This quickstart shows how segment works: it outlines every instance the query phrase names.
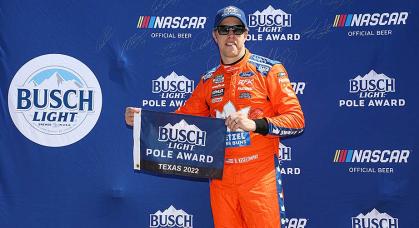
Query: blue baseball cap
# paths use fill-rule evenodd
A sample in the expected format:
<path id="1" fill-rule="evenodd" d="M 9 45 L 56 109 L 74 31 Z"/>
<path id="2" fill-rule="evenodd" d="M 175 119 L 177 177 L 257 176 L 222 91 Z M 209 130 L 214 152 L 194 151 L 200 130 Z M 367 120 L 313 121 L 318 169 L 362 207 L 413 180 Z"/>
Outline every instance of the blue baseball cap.
<path id="1" fill-rule="evenodd" d="M 216 15 L 214 23 L 214 28 L 216 28 L 221 22 L 223 20 L 228 17 L 235 17 L 239 19 L 246 28 L 248 28 L 245 14 L 244 13 L 242 10 L 234 6 L 228 6 L 219 10 Z"/>

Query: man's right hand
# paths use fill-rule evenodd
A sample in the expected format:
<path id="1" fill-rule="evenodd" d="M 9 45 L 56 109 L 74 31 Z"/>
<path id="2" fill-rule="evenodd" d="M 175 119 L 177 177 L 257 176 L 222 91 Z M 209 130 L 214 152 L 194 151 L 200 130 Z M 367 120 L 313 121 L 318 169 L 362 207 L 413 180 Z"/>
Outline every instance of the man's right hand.
<path id="1" fill-rule="evenodd" d="M 125 120 L 127 125 L 133 126 L 134 122 L 134 115 L 135 113 L 139 113 L 141 112 L 141 108 L 131 107 L 127 107 L 125 111 Z"/>

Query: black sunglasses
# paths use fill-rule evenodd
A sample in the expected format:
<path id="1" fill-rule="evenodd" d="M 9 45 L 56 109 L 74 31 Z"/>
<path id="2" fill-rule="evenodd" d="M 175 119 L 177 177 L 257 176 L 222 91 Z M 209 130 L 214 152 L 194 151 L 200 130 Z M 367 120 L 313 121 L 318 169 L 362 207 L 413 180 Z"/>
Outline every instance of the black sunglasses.
<path id="1" fill-rule="evenodd" d="M 216 27 L 216 29 L 219 35 L 228 35 L 229 31 L 234 31 L 232 32 L 236 35 L 242 35 L 246 30 L 245 26 L 241 25 L 220 25 Z"/>

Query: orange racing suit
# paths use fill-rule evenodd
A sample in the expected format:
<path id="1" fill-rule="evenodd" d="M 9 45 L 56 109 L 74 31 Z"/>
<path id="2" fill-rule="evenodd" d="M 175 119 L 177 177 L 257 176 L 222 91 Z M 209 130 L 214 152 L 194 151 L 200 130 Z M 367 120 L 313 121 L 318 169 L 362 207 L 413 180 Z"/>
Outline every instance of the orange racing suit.
<path id="1" fill-rule="evenodd" d="M 237 131 L 232 133 L 227 129 L 224 170 L 222 180 L 211 180 L 210 186 L 211 202 L 215 227 L 280 227 L 280 220 L 276 177 L 277 173 L 274 163 L 274 155 L 278 155 L 279 137 L 300 134 L 304 128 L 304 117 L 300 105 L 289 80 L 287 73 L 282 64 L 264 57 L 252 54 L 247 49 L 245 56 L 237 62 L 231 65 L 220 65 L 205 73 L 189 99 L 175 112 L 185 114 L 222 118 L 226 118 L 232 113 L 239 111 L 256 121 L 257 127 L 256 132 Z M 261 118 L 264 123 L 264 133 L 257 133 Z"/>

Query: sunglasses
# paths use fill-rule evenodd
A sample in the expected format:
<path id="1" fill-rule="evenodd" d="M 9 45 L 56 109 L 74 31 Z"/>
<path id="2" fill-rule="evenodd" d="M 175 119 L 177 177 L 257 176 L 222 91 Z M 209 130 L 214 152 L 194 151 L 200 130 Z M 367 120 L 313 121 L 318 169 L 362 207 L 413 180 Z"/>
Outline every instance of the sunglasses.
<path id="1" fill-rule="evenodd" d="M 246 28 L 242 25 L 220 25 L 216 27 L 216 29 L 219 35 L 228 35 L 229 31 L 233 31 L 234 35 L 242 35 L 246 30 Z"/>

